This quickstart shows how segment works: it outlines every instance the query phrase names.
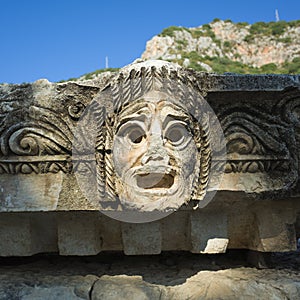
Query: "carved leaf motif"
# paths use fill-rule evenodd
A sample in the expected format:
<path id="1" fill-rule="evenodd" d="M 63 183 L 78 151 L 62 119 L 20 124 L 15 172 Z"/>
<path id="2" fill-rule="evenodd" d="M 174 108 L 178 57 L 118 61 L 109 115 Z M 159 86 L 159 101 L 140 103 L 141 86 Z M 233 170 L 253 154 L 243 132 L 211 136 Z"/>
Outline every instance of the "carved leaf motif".
<path id="1" fill-rule="evenodd" d="M 227 137 L 227 151 L 228 153 L 232 153 L 247 154 L 252 153 L 254 146 L 254 141 L 252 137 L 242 132 L 239 133 L 235 132 L 230 134 Z"/>
<path id="2" fill-rule="evenodd" d="M 282 136 L 289 136 L 291 128 L 284 123 L 278 118 L 271 116 L 267 113 L 259 112 L 254 109 L 239 107 L 236 107 L 230 111 L 225 111 L 220 117 L 222 126 L 227 142 L 227 149 L 228 153 L 235 153 L 241 155 L 249 154 L 254 155 L 263 155 L 267 154 L 274 155 L 289 155 L 288 146 L 282 142 Z"/>
<path id="3" fill-rule="evenodd" d="M 299 88 L 291 87 L 293 88 L 289 88 L 284 91 L 283 96 L 281 100 L 275 107 L 273 111 L 274 114 L 280 114 L 283 120 L 288 123 L 292 123 L 295 127 L 300 127 L 300 90 Z"/>

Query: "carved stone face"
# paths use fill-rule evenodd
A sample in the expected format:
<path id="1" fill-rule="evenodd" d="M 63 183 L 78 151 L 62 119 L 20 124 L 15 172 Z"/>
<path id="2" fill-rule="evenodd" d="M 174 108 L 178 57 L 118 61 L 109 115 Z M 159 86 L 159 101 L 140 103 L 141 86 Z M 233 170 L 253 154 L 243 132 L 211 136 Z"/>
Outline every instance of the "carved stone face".
<path id="1" fill-rule="evenodd" d="M 198 178 L 197 163 L 199 156 L 191 131 L 191 118 L 181 107 L 168 100 L 169 96 L 161 92 L 152 91 L 125 107 L 117 117 L 115 129 L 115 136 L 113 146 L 113 159 L 116 175 L 116 191 L 122 204 L 132 208 L 146 211 L 176 209 L 191 198 L 194 179 Z"/>

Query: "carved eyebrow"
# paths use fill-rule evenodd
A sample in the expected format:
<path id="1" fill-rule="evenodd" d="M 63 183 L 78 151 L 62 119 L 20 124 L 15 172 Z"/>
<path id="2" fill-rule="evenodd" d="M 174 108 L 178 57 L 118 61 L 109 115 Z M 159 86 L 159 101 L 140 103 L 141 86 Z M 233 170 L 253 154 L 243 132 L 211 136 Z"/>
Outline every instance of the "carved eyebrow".
<path id="1" fill-rule="evenodd" d="M 168 114 L 164 120 L 163 123 L 163 128 L 166 128 L 167 124 L 171 121 L 173 120 L 177 120 L 181 121 L 186 124 L 187 127 L 189 127 L 191 123 L 191 121 L 188 115 L 178 115 Z"/>
<path id="2" fill-rule="evenodd" d="M 117 125 L 116 130 L 117 133 L 121 126 L 122 126 L 126 123 L 130 121 L 136 120 L 138 121 L 142 121 L 142 122 L 146 120 L 147 117 L 146 114 L 142 113 L 144 114 L 133 114 L 120 119 L 118 123 L 118 127 Z"/>

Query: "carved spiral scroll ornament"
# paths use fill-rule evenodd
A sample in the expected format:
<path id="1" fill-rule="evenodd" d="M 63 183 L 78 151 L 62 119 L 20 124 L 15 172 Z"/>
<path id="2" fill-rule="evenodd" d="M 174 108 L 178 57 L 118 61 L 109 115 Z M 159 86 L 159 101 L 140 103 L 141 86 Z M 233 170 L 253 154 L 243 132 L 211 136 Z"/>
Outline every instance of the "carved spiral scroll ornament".
<path id="1" fill-rule="evenodd" d="M 75 120 L 79 120 L 85 108 L 85 105 L 81 102 L 76 102 L 76 103 L 69 106 L 68 108 L 68 112 L 72 119 L 73 118 Z"/>
<path id="2" fill-rule="evenodd" d="M 56 173 L 61 171 L 66 173 L 71 171 L 72 167 L 70 160 L 70 156 L 72 147 L 72 133 L 68 125 L 61 117 L 51 110 L 44 108 L 33 106 L 26 108 L 15 110 L 8 114 L 4 120 L 4 125 L 0 133 L 0 173 L 17 174 L 19 173 L 24 174 Z M 19 117 L 19 122 L 11 122 Z M 20 121 L 20 115 L 22 118 Z"/>

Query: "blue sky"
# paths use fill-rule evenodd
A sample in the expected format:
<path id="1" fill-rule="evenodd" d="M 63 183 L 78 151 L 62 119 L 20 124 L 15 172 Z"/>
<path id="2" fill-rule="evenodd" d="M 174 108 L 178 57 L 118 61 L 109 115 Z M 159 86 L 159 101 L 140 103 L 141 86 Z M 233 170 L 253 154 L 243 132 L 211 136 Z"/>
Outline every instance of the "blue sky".
<path id="1" fill-rule="evenodd" d="M 215 0 L 197 1 L 176 1 L 150 0 L 146 1 L 86 0 L 74 0 L 70 1 L 62 0 L 43 1 L 39 0 L 0 0 L 0 82 L 16 83 L 31 82 L 41 78 L 46 78 L 51 81 L 57 81 L 74 77 L 105 67 L 105 56 L 109 58 L 109 67 L 121 67 L 140 57 L 144 50 L 147 41 L 167 27 L 172 25 L 190 27 L 194 27 L 210 22 L 215 18 L 230 19 L 235 22 L 244 21 L 251 23 L 262 21 L 275 21 L 275 9 L 279 10 L 280 19 L 288 21 L 300 19 L 300 0 L 277 0 L 219 1 Z"/>

